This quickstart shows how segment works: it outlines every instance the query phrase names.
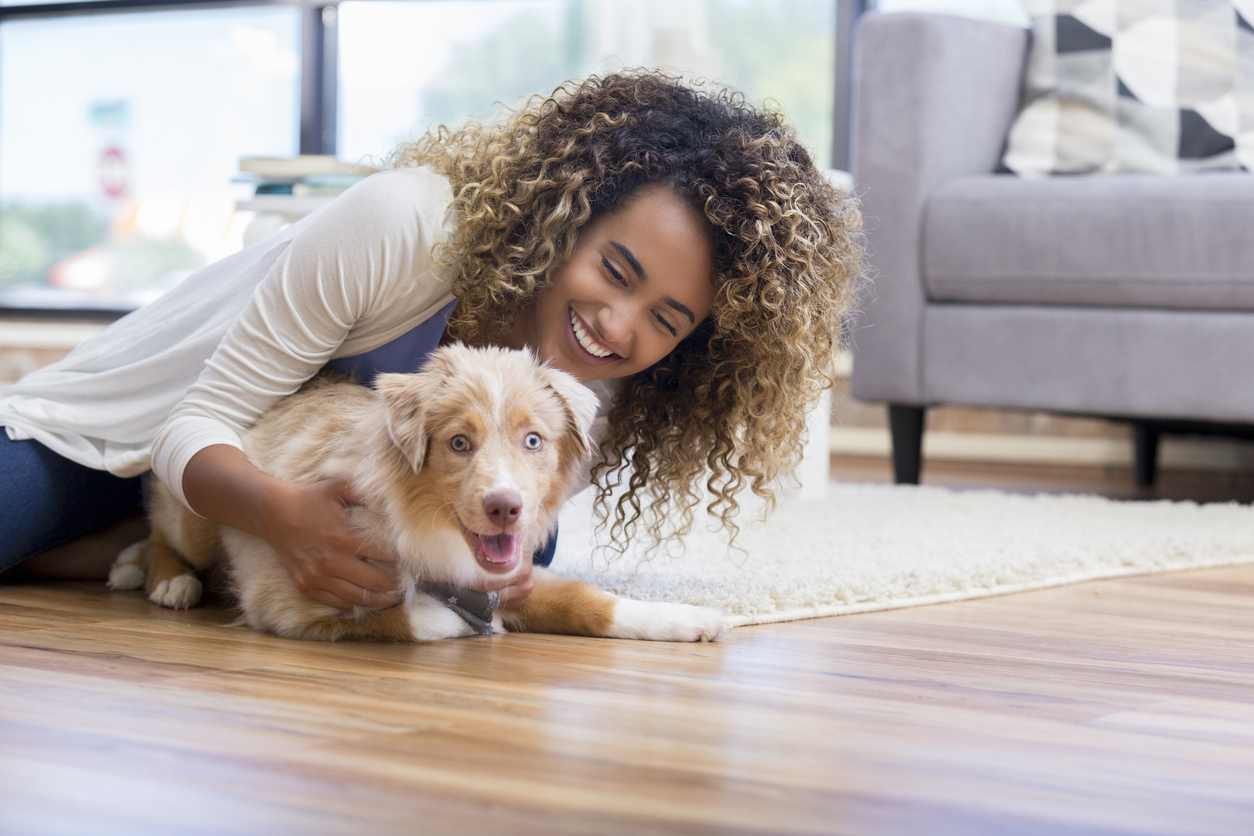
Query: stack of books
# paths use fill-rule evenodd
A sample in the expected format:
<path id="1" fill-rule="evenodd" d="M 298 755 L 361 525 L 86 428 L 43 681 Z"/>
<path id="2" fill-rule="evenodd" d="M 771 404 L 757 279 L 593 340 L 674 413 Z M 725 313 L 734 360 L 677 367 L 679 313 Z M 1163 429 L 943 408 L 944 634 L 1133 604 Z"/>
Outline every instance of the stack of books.
<path id="1" fill-rule="evenodd" d="M 255 195 L 289 195 L 295 197 L 326 196 L 333 197 L 378 169 L 344 162 L 331 155 L 301 155 L 293 158 L 247 157 L 239 159 L 240 174 L 234 181 L 255 184 Z"/>

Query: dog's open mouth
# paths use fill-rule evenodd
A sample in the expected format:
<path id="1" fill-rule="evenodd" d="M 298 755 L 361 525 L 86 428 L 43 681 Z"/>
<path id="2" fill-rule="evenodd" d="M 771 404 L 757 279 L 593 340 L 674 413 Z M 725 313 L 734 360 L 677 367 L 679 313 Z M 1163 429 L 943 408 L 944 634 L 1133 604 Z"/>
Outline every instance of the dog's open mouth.
<path id="1" fill-rule="evenodd" d="M 481 534 L 471 531 L 463 525 L 462 530 L 465 537 L 475 554 L 476 560 L 485 570 L 495 573 L 503 573 L 511 570 L 517 566 L 521 557 L 521 536 L 517 534 Z"/>

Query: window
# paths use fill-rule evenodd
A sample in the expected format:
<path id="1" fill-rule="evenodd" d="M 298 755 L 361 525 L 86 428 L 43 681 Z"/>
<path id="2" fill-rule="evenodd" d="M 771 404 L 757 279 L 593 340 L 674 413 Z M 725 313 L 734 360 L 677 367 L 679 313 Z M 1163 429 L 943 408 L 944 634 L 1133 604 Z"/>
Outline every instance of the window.
<path id="1" fill-rule="evenodd" d="M 342 157 L 353 161 L 383 157 L 398 143 L 438 124 L 461 125 L 468 117 L 489 118 L 497 101 L 511 106 L 527 94 L 550 91 L 562 81 L 592 73 L 639 66 L 665 67 L 691 78 L 708 78 L 730 84 L 757 102 L 772 98 L 795 124 L 824 166 L 831 159 L 836 5 L 828 0 L 525 0 L 429 0 L 407 3 L 348 0 L 340 4 L 338 18 L 340 71 L 338 148 Z"/>
<path id="2" fill-rule="evenodd" d="M 299 17 L 293 7 L 269 6 L 14 20 L 0 25 L 0 307 L 132 308 L 151 299 L 195 269 L 238 248 L 246 218 L 235 212 L 235 200 L 248 194 L 232 182 L 240 155 L 293 155 L 297 150 L 299 78 Z"/>

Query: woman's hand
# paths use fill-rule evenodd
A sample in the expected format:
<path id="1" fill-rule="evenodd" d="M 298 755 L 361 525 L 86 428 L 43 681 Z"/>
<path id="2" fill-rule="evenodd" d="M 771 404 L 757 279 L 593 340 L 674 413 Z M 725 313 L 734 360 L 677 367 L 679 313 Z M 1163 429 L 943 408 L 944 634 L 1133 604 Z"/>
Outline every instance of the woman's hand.
<path id="1" fill-rule="evenodd" d="M 362 503 L 343 480 L 328 480 L 305 486 L 289 486 L 277 496 L 274 506 L 263 521 L 262 537 L 275 549 L 297 588 L 311 599 L 350 613 L 355 607 L 384 608 L 395 605 L 402 599 L 393 557 L 362 541 L 358 529 L 349 519 L 348 508 Z"/>
<path id="2" fill-rule="evenodd" d="M 517 608 L 522 606 L 533 589 L 534 583 L 532 576 L 532 556 L 527 556 L 519 570 L 518 574 L 509 585 L 500 590 L 499 606 L 503 608 Z"/>
<path id="3" fill-rule="evenodd" d="M 306 486 L 292 485 L 256 469 L 236 447 L 215 444 L 196 452 L 184 471 L 183 489 L 190 506 L 200 515 L 257 536 L 274 547 L 299 590 L 312 599 L 347 612 L 357 607 L 382 608 L 394 605 L 401 600 L 393 556 L 379 553 L 361 541 L 359 531 L 348 518 L 347 508 L 361 503 L 341 480 L 329 480 Z"/>

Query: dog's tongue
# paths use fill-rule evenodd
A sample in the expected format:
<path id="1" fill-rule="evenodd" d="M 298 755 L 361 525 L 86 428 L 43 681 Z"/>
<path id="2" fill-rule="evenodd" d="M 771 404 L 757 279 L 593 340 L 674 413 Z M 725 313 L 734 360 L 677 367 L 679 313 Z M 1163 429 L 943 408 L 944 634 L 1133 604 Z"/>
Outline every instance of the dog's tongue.
<path id="1" fill-rule="evenodd" d="M 496 563 L 507 563 L 512 560 L 518 548 L 519 534 L 498 534 L 496 535 L 480 535 L 481 552 L 490 561 Z"/>

